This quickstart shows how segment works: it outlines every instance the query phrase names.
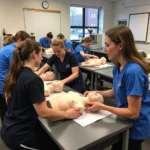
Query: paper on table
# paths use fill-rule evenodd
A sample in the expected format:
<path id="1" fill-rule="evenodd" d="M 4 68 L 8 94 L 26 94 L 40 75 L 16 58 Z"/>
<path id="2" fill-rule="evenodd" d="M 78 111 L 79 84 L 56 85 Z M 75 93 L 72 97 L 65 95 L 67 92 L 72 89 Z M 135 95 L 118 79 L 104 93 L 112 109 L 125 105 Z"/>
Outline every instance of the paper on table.
<path id="1" fill-rule="evenodd" d="M 75 121 L 75 122 L 79 124 L 83 127 L 84 127 L 93 123 L 98 120 L 102 119 L 112 114 L 113 113 L 111 113 L 107 111 L 101 110 L 98 112 L 94 113 L 88 112 L 90 111 L 86 111 L 78 118 L 73 120 Z"/>
<path id="2" fill-rule="evenodd" d="M 62 95 L 66 93 L 67 92 L 62 91 L 58 93 L 51 93 L 47 98 L 46 96 L 46 100 L 49 99 L 51 99 L 62 94 Z"/>
<path id="3" fill-rule="evenodd" d="M 102 68 L 108 68 L 113 66 L 109 64 L 102 64 L 104 65 L 97 66 L 95 67 Z"/>

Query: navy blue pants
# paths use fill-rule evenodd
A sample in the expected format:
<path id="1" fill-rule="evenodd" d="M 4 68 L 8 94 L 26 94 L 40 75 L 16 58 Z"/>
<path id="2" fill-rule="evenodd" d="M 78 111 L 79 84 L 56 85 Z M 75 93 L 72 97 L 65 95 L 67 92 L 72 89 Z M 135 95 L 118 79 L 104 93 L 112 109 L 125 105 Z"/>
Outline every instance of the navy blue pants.
<path id="1" fill-rule="evenodd" d="M 4 95 L 0 94 L 0 117 L 3 124 L 3 121 L 4 117 L 6 110 L 7 112 L 7 106 L 6 101 Z"/>
<path id="2" fill-rule="evenodd" d="M 7 147 L 8 147 L 12 150 L 29 150 L 27 149 L 32 150 L 60 150 L 60 149 L 54 142 L 50 137 L 39 124 L 36 129 L 36 136 L 34 138 L 26 140 L 22 142 L 19 142 L 13 141 L 13 138 L 11 141 L 7 141 L 7 138 L 4 139 L 2 138 Z"/>
<path id="3" fill-rule="evenodd" d="M 130 138 L 129 141 L 128 150 L 142 150 L 142 146 L 141 145 L 144 140 L 135 140 Z M 114 144 L 113 143 L 111 150 L 121 150 L 122 148 L 122 140 L 118 142 Z"/>

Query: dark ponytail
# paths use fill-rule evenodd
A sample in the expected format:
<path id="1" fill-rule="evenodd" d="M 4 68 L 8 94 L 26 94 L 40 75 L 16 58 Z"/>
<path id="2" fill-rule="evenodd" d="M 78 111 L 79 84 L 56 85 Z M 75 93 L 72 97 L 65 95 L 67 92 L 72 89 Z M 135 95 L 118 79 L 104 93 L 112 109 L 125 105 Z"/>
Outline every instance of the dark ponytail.
<path id="1" fill-rule="evenodd" d="M 23 41 L 20 47 L 21 48 L 16 48 L 13 53 L 13 56 L 12 63 L 11 63 L 9 72 L 4 81 L 4 89 L 3 89 L 5 94 L 7 98 L 11 98 L 13 94 L 15 87 L 17 79 L 22 67 L 22 64 L 29 59 L 30 55 L 33 51 L 36 51 L 37 54 L 41 51 L 40 44 L 34 41 L 28 40 L 24 40 L 26 41 Z"/>
<path id="2" fill-rule="evenodd" d="M 50 31 L 48 34 L 47 32 L 47 37 L 52 39 L 53 37 L 53 35 Z"/>
<path id="3" fill-rule="evenodd" d="M 8 98 L 12 97 L 12 94 L 14 90 L 17 78 L 22 66 L 21 59 L 20 57 L 18 48 L 16 48 L 13 53 L 13 58 L 10 68 L 10 70 L 4 81 L 4 89 L 3 89 L 6 96 Z"/>

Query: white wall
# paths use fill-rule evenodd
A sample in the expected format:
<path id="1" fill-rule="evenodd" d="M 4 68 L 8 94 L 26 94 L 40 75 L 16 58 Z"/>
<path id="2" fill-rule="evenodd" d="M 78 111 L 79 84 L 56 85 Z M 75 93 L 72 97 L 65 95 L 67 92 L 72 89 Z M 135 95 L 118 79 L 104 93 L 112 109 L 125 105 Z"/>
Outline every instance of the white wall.
<path id="1" fill-rule="evenodd" d="M 11 33 L 14 34 L 18 31 L 20 30 L 24 30 L 24 23 L 23 8 L 29 8 L 42 9 L 41 2 L 44 0 L 0 0 L 0 20 L 1 18 L 0 25 L 0 39 L 2 35 L 2 29 L 5 28 L 7 33 Z M 112 2 L 111 2 L 108 0 L 63 0 L 46 0 L 49 1 L 49 10 L 60 10 L 61 12 L 61 30 L 67 38 L 70 38 L 70 5 L 73 4 L 90 6 L 103 7 L 104 9 L 104 31 L 105 31 L 112 26 L 113 19 L 112 16 Z M 43 22 L 40 23 L 44 23 L 44 20 Z"/>
<path id="2" fill-rule="evenodd" d="M 113 3 L 113 22 L 114 20 L 113 24 L 115 25 L 117 24 L 117 20 L 122 19 L 126 19 L 128 22 L 129 18 L 129 14 L 133 13 L 137 13 L 150 12 L 150 0 L 117 0 L 117 1 Z M 143 50 L 147 53 L 150 53 L 150 44 L 146 44 L 142 43 L 143 44 L 136 44 L 137 48 L 141 50 Z"/>

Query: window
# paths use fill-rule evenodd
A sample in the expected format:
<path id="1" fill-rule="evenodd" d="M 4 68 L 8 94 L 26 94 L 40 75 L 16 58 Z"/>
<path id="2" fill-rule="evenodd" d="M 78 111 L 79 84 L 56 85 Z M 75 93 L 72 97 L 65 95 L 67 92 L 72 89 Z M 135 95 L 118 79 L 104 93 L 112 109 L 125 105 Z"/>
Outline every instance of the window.
<path id="1" fill-rule="evenodd" d="M 89 36 L 88 28 L 93 28 L 93 33 L 91 34 L 97 34 L 99 30 L 99 16 L 100 10 L 97 8 L 91 8 L 75 7 L 71 6 L 70 9 L 70 32 L 71 38 L 69 39 L 74 40 L 78 40 L 84 37 Z"/>

